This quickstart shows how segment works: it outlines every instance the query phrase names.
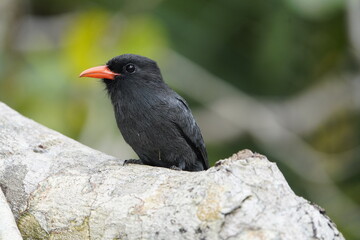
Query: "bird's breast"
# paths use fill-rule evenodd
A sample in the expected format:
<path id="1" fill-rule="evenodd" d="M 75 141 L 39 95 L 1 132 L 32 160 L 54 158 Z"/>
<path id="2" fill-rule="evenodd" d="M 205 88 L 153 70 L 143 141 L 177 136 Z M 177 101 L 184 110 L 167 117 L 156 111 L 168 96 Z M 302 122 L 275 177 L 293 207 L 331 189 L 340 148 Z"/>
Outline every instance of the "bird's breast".
<path id="1" fill-rule="evenodd" d="M 129 92 L 124 92 L 118 97 L 116 101 L 113 101 L 114 108 L 117 124 L 125 140 L 131 145 L 131 142 L 138 144 L 139 141 L 149 144 L 158 144 L 155 139 L 164 138 L 170 139 L 175 137 L 174 134 L 178 134 L 174 130 L 172 121 L 170 119 L 171 106 L 172 106 L 170 97 L 155 91 L 127 91 Z"/>
<path id="2" fill-rule="evenodd" d="M 130 135 L 135 138 L 146 138 L 150 129 L 158 128 L 161 124 L 163 117 L 163 112 L 155 105 L 145 101 L 137 101 L 135 100 L 124 103 L 121 103 L 115 106 L 114 107 L 117 124 L 123 135 Z"/>

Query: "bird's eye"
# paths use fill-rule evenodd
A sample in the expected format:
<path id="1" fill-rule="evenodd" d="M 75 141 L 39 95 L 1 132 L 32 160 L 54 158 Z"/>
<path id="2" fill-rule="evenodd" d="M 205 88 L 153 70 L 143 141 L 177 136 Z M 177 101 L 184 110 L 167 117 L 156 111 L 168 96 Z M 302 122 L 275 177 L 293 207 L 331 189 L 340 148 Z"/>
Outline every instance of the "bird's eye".
<path id="1" fill-rule="evenodd" d="M 135 69 L 135 65 L 130 63 L 131 64 L 127 64 L 125 67 L 125 70 L 129 73 L 133 73 L 134 72 L 136 68 Z"/>

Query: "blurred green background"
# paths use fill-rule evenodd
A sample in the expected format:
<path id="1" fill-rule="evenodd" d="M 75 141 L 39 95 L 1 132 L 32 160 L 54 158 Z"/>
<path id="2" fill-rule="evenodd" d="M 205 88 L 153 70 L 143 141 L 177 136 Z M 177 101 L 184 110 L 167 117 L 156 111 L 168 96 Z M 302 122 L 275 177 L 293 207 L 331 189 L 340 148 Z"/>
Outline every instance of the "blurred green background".
<path id="1" fill-rule="evenodd" d="M 166 82 L 187 99 L 202 130 L 208 149 L 211 164 L 245 148 L 264 154 L 272 161 L 277 163 L 295 193 L 317 203 L 325 209 L 347 239 L 360 239 L 360 118 L 359 114 L 360 100 L 360 1 L 324 0 L 228 0 L 170 1 L 160 0 L 138 1 L 82 0 L 78 1 L 62 0 L 0 0 L 0 100 L 26 116 L 85 144 L 123 159 L 135 157 L 133 151 L 124 142 L 116 126 L 111 106 L 101 82 L 93 79 L 78 79 L 79 73 L 85 69 L 102 64 L 114 56 L 125 53 L 133 53 L 148 56 L 159 63 Z"/>

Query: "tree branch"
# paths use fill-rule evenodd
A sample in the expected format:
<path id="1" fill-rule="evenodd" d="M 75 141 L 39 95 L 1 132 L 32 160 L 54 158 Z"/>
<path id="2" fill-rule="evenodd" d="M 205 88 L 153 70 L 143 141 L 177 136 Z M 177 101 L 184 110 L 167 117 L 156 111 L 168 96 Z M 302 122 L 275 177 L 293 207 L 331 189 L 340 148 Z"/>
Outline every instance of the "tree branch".
<path id="1" fill-rule="evenodd" d="M 324 210 L 295 195 L 275 164 L 268 161 L 264 156 L 245 150 L 219 162 L 207 171 L 197 172 L 174 171 L 169 169 L 139 165 L 123 165 L 123 161 L 94 150 L 23 117 L 5 105 L 0 103 L 0 183 L 17 221 L 20 230 L 24 238 L 47 239 L 170 239 L 211 239 L 247 239 L 257 237 L 263 239 L 344 239 L 333 222 L 325 215 Z"/>

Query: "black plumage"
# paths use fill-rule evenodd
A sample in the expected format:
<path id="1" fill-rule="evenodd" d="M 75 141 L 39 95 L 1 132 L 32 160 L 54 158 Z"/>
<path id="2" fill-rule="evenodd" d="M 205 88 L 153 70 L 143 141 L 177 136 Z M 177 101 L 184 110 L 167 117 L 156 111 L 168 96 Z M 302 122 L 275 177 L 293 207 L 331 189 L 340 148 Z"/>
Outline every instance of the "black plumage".
<path id="1" fill-rule="evenodd" d="M 179 169 L 189 171 L 199 171 L 208 169 L 209 167 L 205 145 L 199 128 L 195 121 L 186 101 L 168 86 L 163 80 L 160 70 L 155 61 L 142 56 L 130 54 L 124 54 L 111 59 L 104 67 L 111 73 L 110 77 L 103 78 L 109 96 L 113 105 L 117 124 L 126 142 L 130 145 L 140 158 L 140 162 L 148 165 Z M 83 76 L 91 76 L 91 74 L 83 74 Z M 102 74 L 96 77 L 104 77 Z"/>

